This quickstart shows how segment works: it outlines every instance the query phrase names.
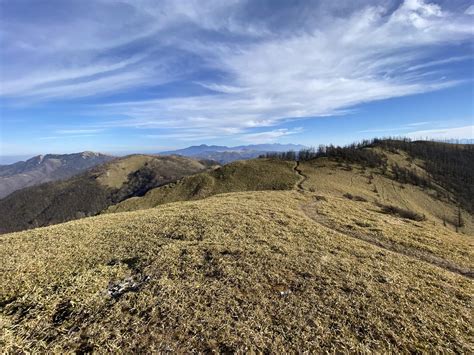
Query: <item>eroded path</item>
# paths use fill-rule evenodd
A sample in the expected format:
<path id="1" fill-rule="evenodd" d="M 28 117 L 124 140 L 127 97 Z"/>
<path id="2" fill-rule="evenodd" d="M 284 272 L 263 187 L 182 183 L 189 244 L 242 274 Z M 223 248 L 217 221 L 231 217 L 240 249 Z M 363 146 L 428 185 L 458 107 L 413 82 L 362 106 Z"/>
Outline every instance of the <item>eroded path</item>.
<path id="1" fill-rule="evenodd" d="M 308 177 L 303 173 L 299 167 L 300 163 L 299 161 L 296 161 L 293 169 L 298 176 L 300 177 L 299 181 L 295 184 L 295 189 L 296 189 L 300 192 L 304 192 L 305 190 L 302 184 L 306 181 Z"/>
<path id="2" fill-rule="evenodd" d="M 471 279 L 474 279 L 474 273 L 473 269 L 460 266 L 450 261 L 446 260 L 427 251 L 401 245 L 394 241 L 386 240 L 382 240 L 376 236 L 362 233 L 352 230 L 346 226 L 339 225 L 326 216 L 318 213 L 317 202 L 310 202 L 302 205 L 301 208 L 305 215 L 314 222 L 333 230 L 344 235 L 349 238 L 354 238 L 378 247 L 385 250 L 430 264 Z M 307 192 L 302 184 L 309 178 L 301 170 L 299 161 L 296 161 L 293 169 L 300 178 L 295 184 L 295 189 L 301 193 Z"/>
<path id="3" fill-rule="evenodd" d="M 401 255 L 439 267 L 443 269 L 474 280 L 474 271 L 470 268 L 460 266 L 448 260 L 442 258 L 424 250 L 403 245 L 391 240 L 377 238 L 377 236 L 359 232 L 351 229 L 347 226 L 339 225 L 327 216 L 318 213 L 314 202 L 301 206 L 305 215 L 315 222 L 344 235 L 349 238 L 354 238 L 378 247 L 387 251 Z"/>

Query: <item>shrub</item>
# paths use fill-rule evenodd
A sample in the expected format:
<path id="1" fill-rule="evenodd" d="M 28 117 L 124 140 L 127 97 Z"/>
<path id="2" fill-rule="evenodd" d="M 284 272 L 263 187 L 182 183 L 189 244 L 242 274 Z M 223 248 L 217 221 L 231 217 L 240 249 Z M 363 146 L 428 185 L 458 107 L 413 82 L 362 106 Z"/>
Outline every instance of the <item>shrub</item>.
<path id="1" fill-rule="evenodd" d="M 351 200 L 363 202 L 367 202 L 367 201 L 364 197 L 350 194 L 351 193 L 345 193 L 343 196 Z"/>
<path id="2" fill-rule="evenodd" d="M 427 220 L 425 216 L 410 210 L 404 209 L 396 206 L 390 205 L 383 205 L 379 204 L 383 213 L 389 214 L 416 221 L 422 221 Z"/>

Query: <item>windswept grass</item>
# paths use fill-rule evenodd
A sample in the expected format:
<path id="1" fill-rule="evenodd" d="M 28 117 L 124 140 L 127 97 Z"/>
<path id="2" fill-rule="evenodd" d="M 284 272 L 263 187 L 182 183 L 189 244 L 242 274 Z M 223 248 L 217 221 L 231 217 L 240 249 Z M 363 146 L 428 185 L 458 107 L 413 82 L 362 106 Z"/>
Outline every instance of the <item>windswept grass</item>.
<path id="1" fill-rule="evenodd" d="M 374 168 L 363 168 L 355 164 L 341 166 L 324 158 L 298 164 L 266 159 L 234 163 L 212 171 L 191 176 L 152 190 L 143 197 L 128 199 L 108 211 L 136 210 L 131 212 L 111 213 L 54 226 L 0 236 L 0 348 L 8 353 L 121 352 L 256 352 L 445 353 L 472 353 L 472 296 L 474 292 L 472 221 L 468 217 L 461 234 L 443 223 L 442 217 L 456 208 L 450 199 L 439 199 L 432 190 L 395 182 Z M 388 162 L 407 163 L 403 154 L 387 154 Z"/>
<path id="2" fill-rule="evenodd" d="M 228 351 L 313 352 L 472 352 L 471 299 L 474 289 L 470 279 L 419 259 L 388 250 L 347 235 L 312 219 L 300 208 L 310 202 L 312 194 L 293 191 L 267 191 L 223 194 L 198 201 L 173 203 L 147 210 L 98 216 L 55 226 L 0 236 L 0 319 L 2 326 L 0 345 L 5 352 L 146 352 L 161 351 L 184 352 Z M 313 213 L 335 220 L 339 216 L 358 218 L 365 203 L 327 196 L 327 200 L 314 198 Z M 388 228 L 399 228 L 396 217 L 383 215 Z M 127 290 L 115 298 L 111 293 L 121 288 Z M 469 264 L 471 254 L 457 257 Z M 418 228 L 406 225 L 407 234 Z"/>

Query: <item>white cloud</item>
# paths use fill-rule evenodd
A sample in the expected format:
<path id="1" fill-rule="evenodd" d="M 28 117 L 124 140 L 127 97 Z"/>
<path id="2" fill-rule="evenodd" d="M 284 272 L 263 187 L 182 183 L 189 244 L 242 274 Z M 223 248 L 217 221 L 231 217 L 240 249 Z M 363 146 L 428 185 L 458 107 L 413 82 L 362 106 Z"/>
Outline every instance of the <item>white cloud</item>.
<path id="1" fill-rule="evenodd" d="M 85 134 L 98 133 L 103 131 L 103 129 L 60 129 L 62 130 L 57 130 L 56 133 L 61 134 L 69 135 L 70 134 Z"/>
<path id="2" fill-rule="evenodd" d="M 467 126 L 457 127 L 440 129 L 422 130 L 411 132 L 407 134 L 407 136 L 416 139 L 426 139 L 424 138 L 433 139 L 474 139 L 474 125 L 469 125 Z"/>
<path id="3" fill-rule="evenodd" d="M 465 14 L 470 15 L 474 15 L 474 5 L 469 6 L 465 11 Z"/>
<path id="4" fill-rule="evenodd" d="M 431 123 L 431 121 L 423 121 L 419 122 L 413 122 L 406 125 L 406 126 L 410 127 L 417 126 L 421 126 L 426 125 Z"/>
<path id="5" fill-rule="evenodd" d="M 72 139 L 92 137 L 98 136 L 95 134 L 79 134 L 77 135 L 69 135 L 68 134 L 67 139 Z M 64 136 L 43 136 L 45 137 L 40 137 L 37 139 L 42 140 L 57 140 L 62 142 L 62 139 L 64 139 Z"/>
<path id="6" fill-rule="evenodd" d="M 31 3 L 28 9 L 20 8 L 19 12 L 25 12 L 25 19 L 18 13 L 12 13 L 20 18 L 17 22 L 13 16 L 0 27 L 2 57 L 0 75 L 1 80 L 0 96 L 12 98 L 34 98 L 33 102 L 57 99 L 102 95 L 137 87 L 157 85 L 179 77 L 182 68 L 173 69 L 175 58 L 163 51 L 172 41 L 171 35 L 158 35 L 163 31 L 180 23 L 185 15 L 178 5 L 173 5 L 174 1 L 165 1 L 159 4 L 149 1 L 120 1 L 98 0 L 91 2 L 59 2 L 46 11 L 47 4 Z"/>
<path id="7" fill-rule="evenodd" d="M 285 136 L 297 134 L 302 132 L 304 130 L 301 128 L 297 128 L 293 129 L 276 129 L 274 130 L 255 133 L 251 133 L 242 135 L 242 141 L 253 143 L 272 143 L 276 142 L 280 138 Z"/>
<path id="8" fill-rule="evenodd" d="M 134 56 L 126 60 L 110 63 L 97 64 L 84 67 L 78 67 L 66 69 L 64 68 L 56 70 L 32 73 L 26 77 L 19 79 L 14 79 L 3 83 L 0 87 L 0 95 L 4 96 L 41 94 L 41 87 L 51 89 L 51 85 L 59 89 L 65 85 L 64 81 L 91 77 L 90 81 L 97 81 L 97 78 L 92 78 L 95 76 L 110 73 L 125 68 L 130 65 L 138 62 L 144 58 L 143 54 L 138 56 Z"/>
<path id="9" fill-rule="evenodd" d="M 473 29 L 470 16 L 451 13 L 437 5 L 423 0 L 406 0 L 391 13 L 386 2 L 372 2 L 342 16 L 329 14 L 327 19 L 319 19 L 317 10 L 307 9 L 302 27 L 296 20 L 291 29 L 280 30 L 261 19 L 249 21 L 238 15 L 245 1 L 164 1 L 159 4 L 148 0 L 123 1 L 119 7 L 114 1 L 102 0 L 98 6 L 98 14 L 112 8 L 111 21 L 94 22 L 95 15 L 78 19 L 69 26 L 59 26 L 65 33 L 53 33 L 54 26 L 37 27 L 38 34 L 21 36 L 21 53 L 36 53 L 49 63 L 30 73 L 23 66 L 15 67 L 2 84 L 3 95 L 36 97 L 38 100 L 83 97 L 160 84 L 177 79 L 186 79 L 187 65 L 176 65 L 177 58 L 165 53 L 181 53 L 192 60 L 193 70 L 207 70 L 220 74 L 193 82 L 212 92 L 201 96 L 181 96 L 118 103 L 93 107 L 94 114 L 121 117 L 97 124 L 98 128 L 114 127 L 158 128 L 172 130 L 165 136 L 192 139 L 204 133 L 211 137 L 240 134 L 243 139 L 274 139 L 290 133 L 284 130 L 275 130 L 249 135 L 248 131 L 253 128 L 274 126 L 293 118 L 335 115 L 361 103 L 431 91 L 457 85 L 459 81 L 443 77 L 431 69 L 435 66 L 470 58 L 447 55 L 443 58 L 432 59 L 433 50 L 452 43 L 472 39 Z M 110 50 L 136 43 L 138 38 L 145 53 L 133 56 L 118 55 Z M 68 62 L 73 54 L 79 58 L 73 63 Z M 95 59 L 102 56 L 106 58 L 98 65 Z"/>
<path id="10" fill-rule="evenodd" d="M 185 43 L 188 49 L 203 57 L 215 68 L 228 74 L 232 79 L 224 84 L 212 82 L 200 84 L 220 93 L 206 96 L 177 98 L 125 103 L 108 108 L 114 113 L 121 113 L 130 117 L 129 123 L 141 126 L 144 122 L 178 128 L 192 126 L 212 128 L 233 127 L 240 129 L 274 125 L 286 119 L 336 114 L 340 110 L 365 102 L 435 90 L 458 84 L 443 78 L 427 79 L 427 73 L 418 73 L 424 66 L 413 64 L 430 55 L 422 47 L 442 45 L 454 40 L 469 37 L 473 30 L 448 13 L 444 13 L 439 6 L 425 3 L 419 0 L 409 0 L 398 8 L 387 20 L 384 16 L 385 9 L 378 7 L 364 8 L 350 17 L 327 28 L 323 32 L 305 33 L 283 38 L 278 37 L 246 45 L 235 46 L 224 44 L 211 47 L 200 43 Z"/>

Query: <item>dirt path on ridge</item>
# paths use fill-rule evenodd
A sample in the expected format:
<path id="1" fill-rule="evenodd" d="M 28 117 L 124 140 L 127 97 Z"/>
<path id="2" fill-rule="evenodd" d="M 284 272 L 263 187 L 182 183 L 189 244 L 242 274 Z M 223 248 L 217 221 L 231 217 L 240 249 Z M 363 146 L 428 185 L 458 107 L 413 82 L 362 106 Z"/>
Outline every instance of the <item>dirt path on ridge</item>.
<path id="1" fill-rule="evenodd" d="M 299 192 L 303 193 L 305 190 L 302 184 L 309 178 L 303 173 L 299 167 L 300 164 L 299 161 L 296 161 L 293 169 L 295 172 L 300 178 L 300 180 L 299 181 L 295 183 L 295 190 L 296 188 Z"/>

